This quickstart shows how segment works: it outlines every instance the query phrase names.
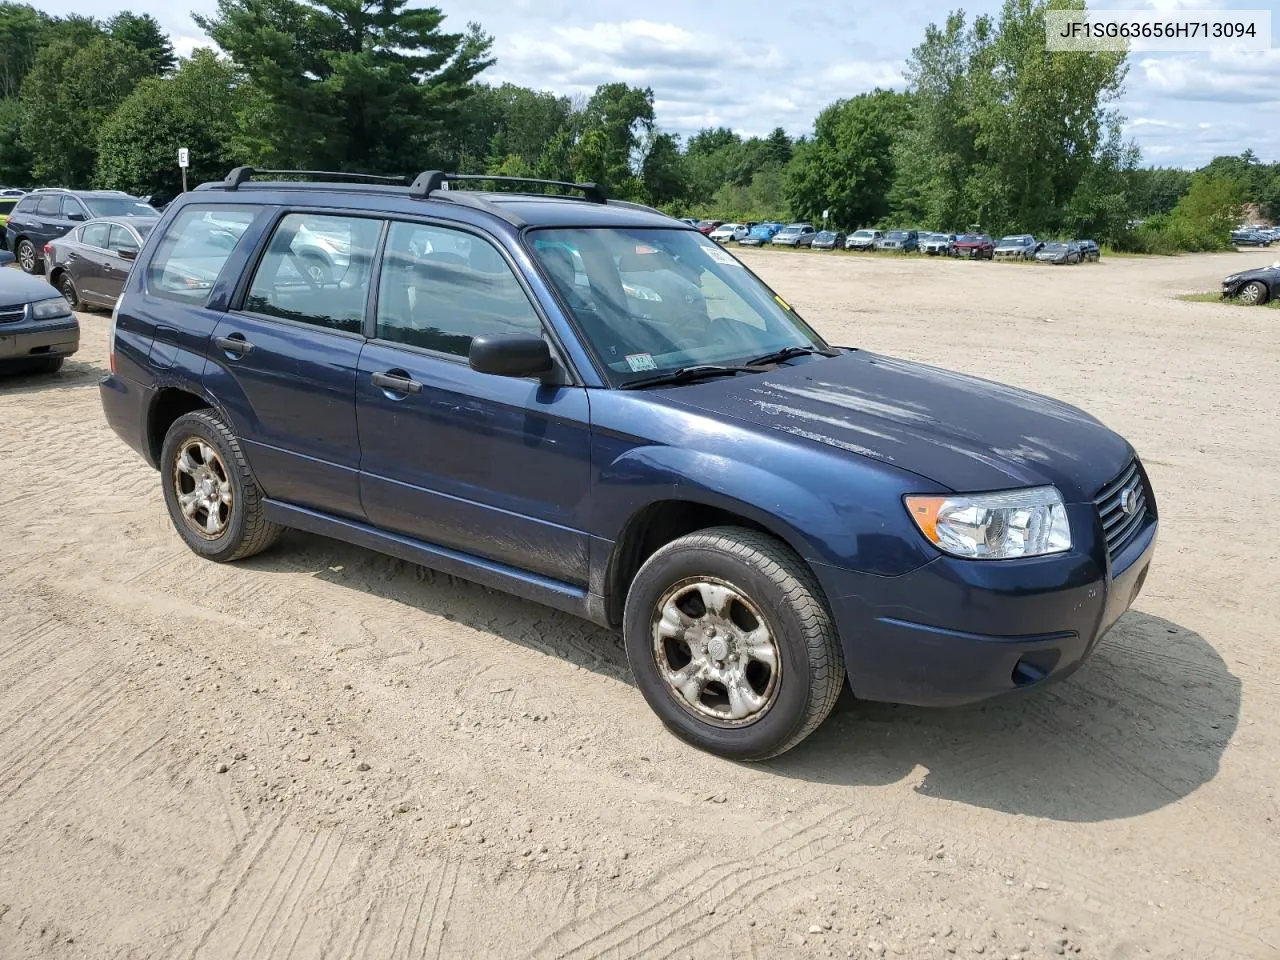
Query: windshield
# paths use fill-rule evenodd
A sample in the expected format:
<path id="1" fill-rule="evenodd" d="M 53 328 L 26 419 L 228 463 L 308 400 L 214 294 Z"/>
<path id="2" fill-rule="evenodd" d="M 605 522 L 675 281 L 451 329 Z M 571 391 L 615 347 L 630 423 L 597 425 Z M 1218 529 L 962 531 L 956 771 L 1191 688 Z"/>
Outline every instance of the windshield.
<path id="1" fill-rule="evenodd" d="M 1031 238 L 1027 236 L 1010 236 L 1002 239 L 1000 243 L 1007 245 L 1026 245 L 1030 243 Z"/>
<path id="2" fill-rule="evenodd" d="M 123 196 L 119 197 L 84 197 L 83 199 L 94 217 L 159 217 L 160 213 L 148 204 L 135 198 Z"/>
<path id="3" fill-rule="evenodd" d="M 896 240 L 901 240 L 906 238 L 907 234 L 902 231 L 892 231 L 887 235 L 887 239 Z"/>
<path id="4" fill-rule="evenodd" d="M 1052 242 L 1046 244 L 1043 249 L 1045 252 L 1058 252 L 1067 249 L 1068 245 L 1062 242 Z"/>
<path id="5" fill-rule="evenodd" d="M 530 232 L 533 252 L 612 384 L 617 385 L 698 364 L 736 364 L 791 346 L 826 348 L 824 342 L 794 311 L 728 253 L 702 235 L 678 230 L 650 229 L 588 228 L 571 230 L 539 229 Z"/>
<path id="6" fill-rule="evenodd" d="M 861 238 L 870 238 L 874 236 L 873 231 L 869 230 L 859 230 L 854 233 L 854 237 Z"/>

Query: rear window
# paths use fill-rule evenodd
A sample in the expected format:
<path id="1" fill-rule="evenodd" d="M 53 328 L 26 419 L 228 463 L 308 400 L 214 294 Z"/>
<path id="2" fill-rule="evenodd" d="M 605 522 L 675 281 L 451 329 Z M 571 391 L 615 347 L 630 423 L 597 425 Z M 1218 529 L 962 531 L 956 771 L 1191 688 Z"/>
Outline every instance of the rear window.
<path id="1" fill-rule="evenodd" d="M 223 205 L 213 206 L 188 206 L 171 222 L 147 266 L 146 280 L 150 294 L 195 304 L 205 304 L 223 267 L 256 214 L 257 208 Z"/>
<path id="2" fill-rule="evenodd" d="M 0 198 L 0 215 L 10 214 L 14 210 L 17 203 L 17 198 Z"/>
<path id="3" fill-rule="evenodd" d="M 94 217 L 156 217 L 160 214 L 147 203 L 132 197 L 123 196 L 119 197 L 85 197 L 84 201 Z"/>

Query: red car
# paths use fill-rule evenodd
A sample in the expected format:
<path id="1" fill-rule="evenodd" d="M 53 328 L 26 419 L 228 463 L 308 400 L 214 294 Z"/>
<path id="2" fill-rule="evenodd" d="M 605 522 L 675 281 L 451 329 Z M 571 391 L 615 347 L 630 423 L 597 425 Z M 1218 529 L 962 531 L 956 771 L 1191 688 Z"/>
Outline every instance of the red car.
<path id="1" fill-rule="evenodd" d="M 726 221 L 708 220 L 702 220 L 697 223 L 696 228 L 699 232 L 705 235 L 709 235 L 714 230 Z"/>
<path id="2" fill-rule="evenodd" d="M 986 259 L 990 260 L 994 258 L 995 241 L 988 235 L 967 233 L 955 240 L 952 249 L 952 255 L 959 258 L 980 259 Z"/>

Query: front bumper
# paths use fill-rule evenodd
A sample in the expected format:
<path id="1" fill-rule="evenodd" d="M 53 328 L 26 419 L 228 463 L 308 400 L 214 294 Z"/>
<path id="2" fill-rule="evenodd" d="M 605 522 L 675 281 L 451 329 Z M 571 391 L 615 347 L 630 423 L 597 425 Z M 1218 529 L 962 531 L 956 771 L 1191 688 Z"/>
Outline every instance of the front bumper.
<path id="1" fill-rule="evenodd" d="M 851 687 L 858 698 L 926 706 L 953 706 L 977 702 L 1067 676 L 1084 662 L 1117 619 L 1128 609 L 1144 583 L 1154 550 L 1158 521 L 1154 517 L 1111 563 L 1081 551 L 1020 561 L 970 561 L 942 556 L 905 575 L 887 578 L 814 565 L 827 593 L 841 638 Z"/>
<path id="2" fill-rule="evenodd" d="M 26 320 L 0 325 L 0 360 L 36 359 L 43 357 L 65 357 L 73 354 L 78 350 L 80 333 L 78 322 L 73 318 L 59 318 L 46 321 L 34 321 Z"/>

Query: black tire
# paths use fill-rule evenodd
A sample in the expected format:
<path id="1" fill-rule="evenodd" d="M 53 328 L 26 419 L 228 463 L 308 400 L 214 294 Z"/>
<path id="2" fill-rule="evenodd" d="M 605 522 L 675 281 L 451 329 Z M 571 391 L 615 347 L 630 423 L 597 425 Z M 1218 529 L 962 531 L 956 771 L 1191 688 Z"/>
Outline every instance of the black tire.
<path id="1" fill-rule="evenodd" d="M 15 255 L 21 269 L 28 274 L 35 274 L 43 269 L 42 259 L 34 244 L 28 238 L 23 238 L 16 244 Z"/>
<path id="2" fill-rule="evenodd" d="M 1249 305 L 1257 306 L 1265 304 L 1269 298 L 1269 292 L 1266 284 L 1259 281 L 1252 281 L 1242 286 L 1236 296 Z"/>
<path id="3" fill-rule="evenodd" d="M 210 410 L 198 410 L 179 417 L 166 433 L 161 456 L 161 475 L 165 501 L 174 526 L 190 548 L 199 555 L 216 562 L 229 562 L 246 558 L 267 549 L 279 538 L 283 528 L 265 519 L 262 493 L 234 435 L 218 415 Z M 231 487 L 231 503 L 226 507 L 224 525 L 214 536 L 196 532 L 197 520 L 188 520 L 179 503 L 179 477 L 178 462 L 184 449 L 193 441 L 203 442 L 213 449 L 222 466 L 219 474 Z"/>
<path id="4" fill-rule="evenodd" d="M 56 374 L 61 370 L 65 358 L 60 356 L 40 358 L 32 361 L 32 366 L 33 372 L 45 374 Z"/>
<path id="5" fill-rule="evenodd" d="M 84 310 L 84 304 L 79 295 L 71 275 L 65 271 L 58 276 L 55 286 L 67 301 L 73 311 Z"/>
<path id="6" fill-rule="evenodd" d="M 845 674 L 843 656 L 835 627 L 813 573 L 787 546 L 769 535 L 741 527 L 714 527 L 682 537 L 657 550 L 640 569 L 630 587 L 624 611 L 624 641 L 633 674 L 649 705 L 673 733 L 703 750 L 731 760 L 759 762 L 782 754 L 809 736 L 830 713 L 842 689 Z M 732 725 L 696 716 L 664 678 L 658 662 L 655 613 L 668 593 L 693 580 L 710 580 L 727 586 L 751 602 L 775 642 L 779 663 L 771 699 L 755 718 Z"/>

